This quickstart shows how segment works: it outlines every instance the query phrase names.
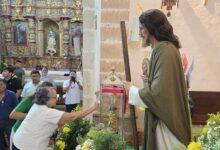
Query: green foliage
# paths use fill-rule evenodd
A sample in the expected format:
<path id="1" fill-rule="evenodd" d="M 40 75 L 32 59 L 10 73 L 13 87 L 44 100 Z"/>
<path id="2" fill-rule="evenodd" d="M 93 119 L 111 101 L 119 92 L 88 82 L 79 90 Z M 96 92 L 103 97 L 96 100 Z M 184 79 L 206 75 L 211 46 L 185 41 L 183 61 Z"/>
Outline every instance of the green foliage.
<path id="1" fill-rule="evenodd" d="M 105 150 L 103 149 L 110 150 L 119 150 L 123 149 L 123 145 L 124 143 L 122 139 L 119 135 L 112 131 L 108 130 L 90 130 L 88 134 L 86 135 L 91 139 L 92 139 L 94 144 L 95 150 Z"/>
<path id="2" fill-rule="evenodd" d="M 82 119 L 78 119 L 68 124 L 64 125 L 64 126 L 61 133 L 60 134 L 58 140 L 57 138 L 57 142 L 60 141 L 64 142 L 65 143 L 65 147 L 64 150 L 74 150 L 77 145 L 79 144 L 79 140 L 86 135 L 89 131 L 91 127 L 90 121 Z M 56 142 L 55 149 L 58 150 L 62 150 Z M 78 107 L 73 111 L 77 111 L 80 110 L 80 107 Z"/>
<path id="3" fill-rule="evenodd" d="M 215 126 L 220 125 L 220 112 L 216 113 L 218 114 L 209 114 L 209 118 L 207 122 L 208 122 L 208 126 Z"/>
<path id="4" fill-rule="evenodd" d="M 204 150 L 220 150 L 220 114 L 219 112 L 216 114 L 209 114 L 209 119 L 207 120 L 207 124 L 200 133 L 197 134 L 195 138 L 200 144 L 201 142 L 202 148 Z"/>
<path id="5" fill-rule="evenodd" d="M 0 73 L 2 73 L 3 69 L 8 66 L 4 61 L 0 61 Z"/>

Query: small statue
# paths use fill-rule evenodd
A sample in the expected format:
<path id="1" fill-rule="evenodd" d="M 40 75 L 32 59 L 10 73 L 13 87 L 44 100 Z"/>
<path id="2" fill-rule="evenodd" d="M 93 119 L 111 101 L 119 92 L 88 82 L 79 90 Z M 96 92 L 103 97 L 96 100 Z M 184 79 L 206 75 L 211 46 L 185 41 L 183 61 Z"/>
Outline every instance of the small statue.
<path id="1" fill-rule="evenodd" d="M 72 30 L 73 37 L 72 38 L 72 44 L 74 48 L 75 56 L 80 56 L 82 52 L 81 47 L 82 49 L 82 38 L 83 34 L 82 36 L 83 30 L 82 32 L 82 27 L 78 25 L 79 26 L 77 26 L 74 28 Z"/>
<path id="2" fill-rule="evenodd" d="M 46 51 L 48 55 L 49 53 L 52 57 L 56 52 L 57 45 L 56 42 L 56 35 L 54 31 L 53 32 L 51 28 L 49 28 L 48 35 L 48 42 L 46 43 L 48 43 Z"/>
<path id="3" fill-rule="evenodd" d="M 142 62 L 142 69 L 143 75 L 142 73 L 142 78 L 144 86 L 145 86 L 146 82 L 147 84 L 149 73 L 149 66 L 150 62 L 148 58 L 144 58 Z"/>

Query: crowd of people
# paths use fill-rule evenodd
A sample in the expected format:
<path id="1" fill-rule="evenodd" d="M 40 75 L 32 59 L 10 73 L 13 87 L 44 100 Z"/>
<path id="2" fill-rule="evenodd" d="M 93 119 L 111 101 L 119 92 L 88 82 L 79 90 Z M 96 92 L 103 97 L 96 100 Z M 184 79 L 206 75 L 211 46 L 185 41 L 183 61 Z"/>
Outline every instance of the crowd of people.
<path id="1" fill-rule="evenodd" d="M 2 78 L 0 78 L 0 149 L 2 150 L 10 148 L 10 150 L 29 150 L 30 148 L 33 150 L 42 150 L 47 148 L 51 136 L 58 126 L 62 125 L 68 122 L 74 121 L 75 119 L 83 117 L 94 111 L 98 107 L 98 102 L 94 103 L 94 105 L 88 109 L 77 112 L 71 112 L 77 105 L 82 104 L 82 92 L 83 88 L 82 77 L 79 73 L 74 70 L 70 70 L 69 79 L 63 82 L 63 88 L 66 111 L 57 110 L 55 107 L 57 103 L 57 95 L 56 84 L 54 80 L 48 74 L 49 69 L 45 66 L 40 70 L 32 70 L 30 74 L 31 81 L 25 83 L 25 72 L 22 66 L 22 62 L 17 60 L 14 66 L 9 66 L 4 68 L 2 72 Z"/>

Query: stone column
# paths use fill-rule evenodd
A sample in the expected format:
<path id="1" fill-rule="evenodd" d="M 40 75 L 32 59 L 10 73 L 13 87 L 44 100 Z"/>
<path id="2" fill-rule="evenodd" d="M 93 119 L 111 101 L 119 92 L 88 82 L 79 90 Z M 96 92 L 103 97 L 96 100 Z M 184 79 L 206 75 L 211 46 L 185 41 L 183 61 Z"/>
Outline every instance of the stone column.
<path id="1" fill-rule="evenodd" d="M 100 56 L 99 57 L 100 47 L 100 39 L 99 41 L 100 35 L 100 27 L 96 26 L 101 22 L 96 18 L 100 17 L 100 10 L 101 0 L 83 0 L 83 53 L 83 81 L 84 79 L 83 86 L 83 94 L 84 106 L 82 107 L 90 107 L 95 99 L 95 91 L 99 90 L 99 86 L 100 82 L 99 80 L 100 66 L 100 60 L 99 62 Z"/>
<path id="2" fill-rule="evenodd" d="M 43 26 L 43 22 L 42 21 L 38 21 L 38 41 L 37 46 L 38 44 L 37 48 L 38 46 L 38 51 L 37 49 L 39 56 L 43 56 L 44 54 L 44 41 Z"/>

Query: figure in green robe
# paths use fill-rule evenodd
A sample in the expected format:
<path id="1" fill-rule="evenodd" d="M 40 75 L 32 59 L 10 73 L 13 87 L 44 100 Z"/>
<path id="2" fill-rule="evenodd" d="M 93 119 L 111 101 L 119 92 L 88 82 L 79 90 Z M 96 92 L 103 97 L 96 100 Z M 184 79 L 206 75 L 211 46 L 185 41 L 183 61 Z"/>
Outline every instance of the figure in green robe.
<path id="1" fill-rule="evenodd" d="M 145 107 L 144 141 L 143 150 L 173 150 L 177 149 L 179 150 L 186 149 L 186 147 L 189 143 L 191 139 L 191 123 L 187 90 L 179 51 L 180 45 L 178 38 L 174 35 L 172 26 L 168 21 L 165 15 L 159 10 L 154 9 L 143 12 L 139 18 L 140 24 L 139 33 L 142 38 L 142 47 L 151 46 L 153 50 L 151 54 L 149 72 L 148 77 L 149 77 L 147 82 L 141 90 L 131 85 L 129 92 L 129 103 L 135 105 L 140 105 Z"/>

